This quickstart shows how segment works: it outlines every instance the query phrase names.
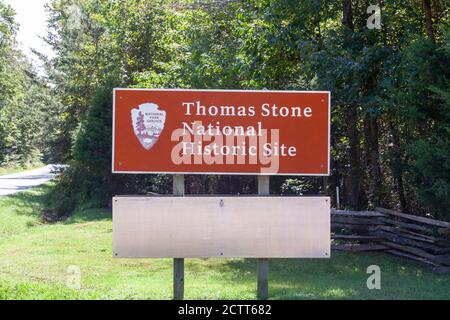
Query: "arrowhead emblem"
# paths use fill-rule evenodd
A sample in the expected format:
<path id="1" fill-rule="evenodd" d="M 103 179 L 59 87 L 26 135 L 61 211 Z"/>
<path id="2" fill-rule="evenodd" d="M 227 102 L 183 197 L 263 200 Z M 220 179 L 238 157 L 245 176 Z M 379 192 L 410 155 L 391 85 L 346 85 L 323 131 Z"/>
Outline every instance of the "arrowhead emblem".
<path id="1" fill-rule="evenodd" d="M 165 123 L 166 119 L 166 111 L 160 110 L 158 105 L 153 103 L 146 103 L 138 106 L 140 107 L 131 110 L 131 115 L 133 128 L 136 136 L 141 144 L 146 150 L 150 150 L 158 140 L 164 128 Z"/>

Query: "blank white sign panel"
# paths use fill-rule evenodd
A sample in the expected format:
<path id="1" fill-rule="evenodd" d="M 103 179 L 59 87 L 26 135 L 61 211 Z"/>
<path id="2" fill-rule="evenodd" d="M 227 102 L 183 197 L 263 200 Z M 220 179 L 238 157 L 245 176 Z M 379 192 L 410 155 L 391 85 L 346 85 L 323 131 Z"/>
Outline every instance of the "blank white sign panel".
<path id="1" fill-rule="evenodd" d="M 330 254 L 330 199 L 326 197 L 114 197 L 113 202 L 113 255 L 118 258 L 211 258 L 215 257 L 270 258 L 328 258 Z"/>

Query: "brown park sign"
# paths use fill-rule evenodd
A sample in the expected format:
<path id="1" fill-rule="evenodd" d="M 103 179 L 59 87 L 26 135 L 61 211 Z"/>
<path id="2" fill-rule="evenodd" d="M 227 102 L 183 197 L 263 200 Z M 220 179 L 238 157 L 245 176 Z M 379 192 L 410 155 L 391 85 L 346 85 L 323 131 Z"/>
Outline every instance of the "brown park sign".
<path id="1" fill-rule="evenodd" d="M 114 89 L 113 158 L 112 169 L 114 173 L 221 174 L 303 175 L 325 176 L 330 174 L 330 92 L 274 91 L 206 90 L 156 89 Z"/>

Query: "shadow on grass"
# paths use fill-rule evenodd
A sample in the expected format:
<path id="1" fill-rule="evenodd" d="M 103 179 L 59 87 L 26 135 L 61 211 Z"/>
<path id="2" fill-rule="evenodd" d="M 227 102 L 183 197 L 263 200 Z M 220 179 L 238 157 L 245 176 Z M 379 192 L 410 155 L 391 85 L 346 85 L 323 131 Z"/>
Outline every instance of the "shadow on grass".
<path id="1" fill-rule="evenodd" d="M 47 195 L 51 189 L 51 184 L 46 184 L 21 192 L 11 195 L 6 196 L 0 199 L 0 203 L 7 207 L 13 208 L 15 214 L 22 215 L 39 218 L 41 217 L 41 211 L 46 207 L 47 199 Z"/>
<path id="2" fill-rule="evenodd" d="M 351 298 L 360 295 L 359 291 L 365 289 L 365 274 L 359 268 L 355 268 L 348 264 L 337 261 L 326 260 L 322 259 L 270 259 L 269 276 L 270 299 L 322 299 L 320 298 L 338 299 Z M 241 282 L 256 283 L 257 259 L 226 260 L 219 268 L 221 274 L 227 277 L 226 281 L 231 284 Z M 352 285 L 351 281 L 357 281 L 364 285 L 359 286 Z"/>
<path id="3" fill-rule="evenodd" d="M 2 197 L 0 197 L 0 207 L 11 208 L 14 214 L 21 216 L 26 216 L 33 217 L 37 219 L 43 219 L 43 211 L 48 210 L 51 206 L 49 202 L 49 196 L 54 185 L 50 182 L 30 189 L 22 192 Z M 79 223 L 97 221 L 112 221 L 112 213 L 110 209 L 102 208 L 88 208 L 86 209 L 78 209 L 71 215 L 58 222 L 65 224 Z"/>
<path id="4" fill-rule="evenodd" d="M 68 218 L 68 219 L 64 221 L 64 224 L 74 224 L 98 221 L 112 221 L 112 213 L 111 209 L 101 208 L 94 208 L 90 209 L 84 209 L 76 210 L 73 215 Z"/>
<path id="5" fill-rule="evenodd" d="M 425 267 L 420 266 L 413 262 L 383 253 L 358 254 L 333 252 L 331 259 L 271 259 L 269 270 L 270 299 L 398 299 L 448 298 L 448 287 L 450 280 L 444 276 L 435 274 Z M 235 259 L 233 260 L 225 260 L 219 264 L 213 264 L 221 276 L 221 280 L 232 285 L 236 283 L 247 283 L 256 287 L 256 277 L 257 259 Z M 368 278 L 367 269 L 370 265 L 379 265 L 382 271 L 383 290 L 368 290 L 366 283 Z"/>

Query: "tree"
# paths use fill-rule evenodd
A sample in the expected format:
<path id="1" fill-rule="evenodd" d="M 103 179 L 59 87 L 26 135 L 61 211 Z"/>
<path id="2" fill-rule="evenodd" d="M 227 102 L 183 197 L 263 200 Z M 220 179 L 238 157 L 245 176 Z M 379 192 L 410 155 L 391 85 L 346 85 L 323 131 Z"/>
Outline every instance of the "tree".
<path id="1" fill-rule="evenodd" d="M 144 116 L 142 112 L 140 111 L 139 111 L 136 123 L 136 133 L 137 131 L 138 135 L 142 135 L 145 129 Z"/>
<path id="2" fill-rule="evenodd" d="M 272 179 L 272 192 L 301 194 L 328 193 L 336 187 L 341 189 L 341 204 L 352 209 L 368 209 L 381 205 L 421 214 L 432 212 L 445 216 L 441 205 L 447 196 L 446 161 L 448 147 L 446 122 L 448 81 L 447 31 L 449 23 L 445 5 L 439 0 L 414 0 L 381 2 L 382 26 L 380 30 L 367 28 L 367 1 L 357 0 L 308 1 L 304 0 L 195 1 L 147 0 L 108 1 L 104 0 L 55 0 L 50 7 L 50 32 L 47 41 L 56 49 L 57 57 L 49 62 L 49 74 L 59 101 L 64 109 L 54 142 L 54 150 L 62 149 L 62 159 L 71 162 L 75 171 L 65 176 L 65 182 L 76 181 L 81 174 L 90 186 L 104 186 L 108 192 L 96 195 L 85 186 L 75 192 L 83 198 L 100 197 L 105 204 L 114 186 L 116 192 L 171 191 L 163 177 L 112 177 L 109 169 L 107 116 L 111 86 L 158 88 L 207 88 L 309 90 L 330 90 L 332 94 L 332 175 L 328 179 L 279 177 Z M 256 190 L 256 178 L 250 177 L 187 176 L 188 193 L 250 193 Z M 432 159 L 439 160 L 436 172 L 428 164 Z M 143 124 L 140 116 L 136 130 L 142 132 Z"/>
<path id="3" fill-rule="evenodd" d="M 15 14 L 11 7 L 0 2 L 0 166 L 9 165 L 25 165 L 40 162 L 44 154 L 48 155 L 47 151 L 46 138 L 51 130 L 50 127 L 54 122 L 53 118 L 49 117 L 50 110 L 57 104 L 51 102 L 50 91 L 45 79 L 37 75 L 32 65 L 16 47 L 16 32 L 17 26 L 14 19 Z"/>

